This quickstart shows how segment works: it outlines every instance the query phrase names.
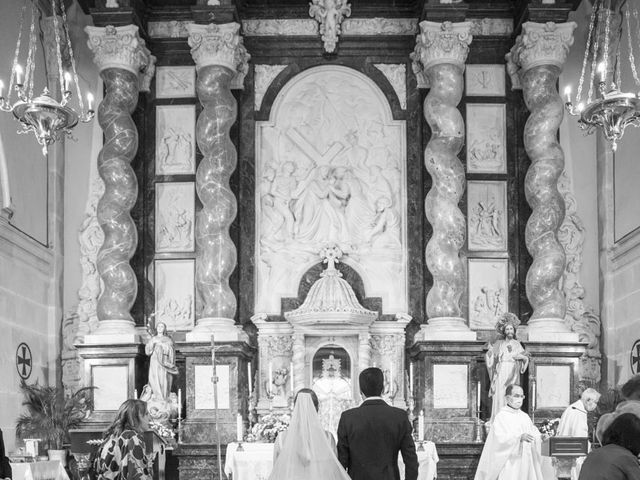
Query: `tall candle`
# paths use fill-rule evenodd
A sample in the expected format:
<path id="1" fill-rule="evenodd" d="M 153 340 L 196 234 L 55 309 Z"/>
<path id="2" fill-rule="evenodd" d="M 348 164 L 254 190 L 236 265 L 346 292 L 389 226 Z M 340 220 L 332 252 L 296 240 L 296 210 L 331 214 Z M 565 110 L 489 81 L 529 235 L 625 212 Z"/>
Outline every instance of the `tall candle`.
<path id="1" fill-rule="evenodd" d="M 92 110 L 93 108 L 94 95 L 90 92 L 87 93 L 88 110 Z"/>
<path id="2" fill-rule="evenodd" d="M 291 392 L 292 396 L 294 393 L 294 375 L 293 362 L 291 362 L 290 365 L 290 376 Z"/>
<path id="3" fill-rule="evenodd" d="M 22 65 L 17 64 L 15 68 L 16 82 L 16 84 L 21 85 L 22 85 L 22 78 L 23 70 L 21 66 Z"/>
<path id="4" fill-rule="evenodd" d="M 480 417 L 481 401 L 481 383 L 478 379 L 477 384 L 477 390 L 476 407 L 476 411 L 477 417 Z"/>
<path id="5" fill-rule="evenodd" d="M 178 417 L 181 418 L 182 404 L 182 396 L 181 389 L 178 389 Z"/>
<path id="6" fill-rule="evenodd" d="M 424 416 L 424 412 L 425 411 L 421 410 L 419 415 L 418 424 L 418 439 L 421 441 L 425 440 L 424 439 L 424 430 L 425 426 L 424 421 L 425 421 Z"/>
<path id="7" fill-rule="evenodd" d="M 247 369 L 248 376 L 248 380 L 249 394 L 251 395 L 253 391 L 252 384 L 252 368 L 251 362 L 248 362 Z"/>
<path id="8" fill-rule="evenodd" d="M 137 389 L 134 388 L 134 399 L 138 399 L 138 394 Z"/>
<path id="9" fill-rule="evenodd" d="M 239 413 L 237 413 L 237 418 L 236 416 L 237 421 L 237 425 L 236 426 L 237 430 L 236 435 L 237 433 L 237 442 L 242 442 L 243 440 L 243 428 L 244 428 L 242 415 Z"/>
<path id="10" fill-rule="evenodd" d="M 532 410 L 535 411 L 536 407 L 536 400 L 537 402 L 536 393 L 536 383 L 534 380 L 532 383 Z"/>
<path id="11" fill-rule="evenodd" d="M 409 367 L 409 375 L 410 389 L 410 393 L 413 397 L 414 393 L 414 366 L 413 362 L 410 362 Z"/>

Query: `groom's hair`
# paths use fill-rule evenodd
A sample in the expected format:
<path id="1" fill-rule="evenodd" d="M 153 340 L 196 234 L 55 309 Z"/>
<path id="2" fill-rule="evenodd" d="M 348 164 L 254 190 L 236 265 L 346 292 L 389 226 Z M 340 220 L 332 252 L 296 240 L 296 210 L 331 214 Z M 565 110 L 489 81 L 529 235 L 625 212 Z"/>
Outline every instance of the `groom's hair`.
<path id="1" fill-rule="evenodd" d="M 384 378 L 382 370 L 376 367 L 371 367 L 362 371 L 359 376 L 359 383 L 360 389 L 365 397 L 379 396 L 382 394 L 384 387 Z"/>

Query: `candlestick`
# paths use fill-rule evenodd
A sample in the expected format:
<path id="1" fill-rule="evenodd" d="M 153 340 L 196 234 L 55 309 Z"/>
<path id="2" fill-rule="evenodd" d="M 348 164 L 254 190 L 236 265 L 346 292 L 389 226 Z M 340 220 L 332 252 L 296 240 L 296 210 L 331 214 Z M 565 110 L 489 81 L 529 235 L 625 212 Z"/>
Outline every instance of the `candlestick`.
<path id="1" fill-rule="evenodd" d="M 421 410 L 419 415 L 418 422 L 418 438 L 420 441 L 424 441 L 424 430 L 425 426 L 424 421 L 425 421 L 424 416 L 424 410 Z"/>
<path id="2" fill-rule="evenodd" d="M 248 378 L 249 395 L 251 395 L 253 391 L 252 384 L 252 368 L 251 362 L 248 362 L 247 368 Z"/>
<path id="3" fill-rule="evenodd" d="M 409 368 L 409 375 L 410 389 L 410 393 L 412 397 L 414 394 L 414 364 L 410 361 Z"/>
<path id="4" fill-rule="evenodd" d="M 293 397 L 294 391 L 294 375 L 293 362 L 290 362 L 290 375 L 291 393 Z"/>
<path id="5" fill-rule="evenodd" d="M 243 429 L 244 427 L 242 414 L 238 413 L 237 412 L 236 423 L 237 432 L 236 430 L 237 440 L 237 442 L 242 442 L 243 440 Z"/>

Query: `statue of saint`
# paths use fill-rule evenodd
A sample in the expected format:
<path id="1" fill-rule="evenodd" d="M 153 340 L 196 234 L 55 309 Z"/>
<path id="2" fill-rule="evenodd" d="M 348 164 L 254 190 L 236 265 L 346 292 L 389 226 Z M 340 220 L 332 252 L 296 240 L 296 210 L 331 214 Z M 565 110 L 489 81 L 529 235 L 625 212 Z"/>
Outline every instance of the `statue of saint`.
<path id="1" fill-rule="evenodd" d="M 336 434 L 337 428 L 341 413 L 352 406 L 353 400 L 350 382 L 342 376 L 341 369 L 341 359 L 335 358 L 332 354 L 322 360 L 322 372 L 320 376 L 313 381 L 312 388 L 317 394 L 319 401 L 319 415 L 323 426 L 326 430 Z"/>
<path id="2" fill-rule="evenodd" d="M 164 402 L 169 401 L 173 378 L 178 372 L 175 362 L 175 348 L 173 340 L 167 333 L 166 323 L 160 321 L 156 326 L 155 333 L 150 328 L 151 337 L 145 347 L 145 352 L 150 358 L 148 377 L 148 383 L 143 392 L 141 399 L 147 401 L 152 400 L 160 402 Z"/>
<path id="3" fill-rule="evenodd" d="M 506 387 L 512 384 L 521 385 L 521 375 L 527 370 L 529 362 L 529 354 L 516 338 L 516 327 L 520 324 L 520 320 L 512 313 L 506 312 L 499 317 L 495 327 L 501 337 L 490 345 L 485 356 L 487 367 L 491 381 L 489 396 L 492 400 L 491 422 L 506 404 Z"/>

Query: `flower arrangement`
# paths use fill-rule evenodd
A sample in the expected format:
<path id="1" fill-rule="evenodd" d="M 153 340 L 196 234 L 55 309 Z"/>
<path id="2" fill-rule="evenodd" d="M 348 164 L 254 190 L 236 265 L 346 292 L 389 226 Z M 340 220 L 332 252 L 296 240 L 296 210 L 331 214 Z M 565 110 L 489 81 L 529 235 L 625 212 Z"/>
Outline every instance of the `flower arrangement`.
<path id="1" fill-rule="evenodd" d="M 259 422 L 254 425 L 246 437 L 246 441 L 251 442 L 263 442 L 274 443 L 279 433 L 287 430 L 291 419 L 288 414 L 281 414 L 281 415 L 270 413 L 260 418 Z"/>
<path id="2" fill-rule="evenodd" d="M 175 435 L 174 431 L 165 425 L 159 422 L 151 421 L 149 424 L 150 429 L 156 432 L 163 440 L 168 441 L 173 440 Z"/>
<path id="3" fill-rule="evenodd" d="M 560 418 L 555 418 L 548 420 L 539 427 L 539 430 L 542 435 L 543 439 L 555 436 L 557 432 L 560 420 Z"/>

